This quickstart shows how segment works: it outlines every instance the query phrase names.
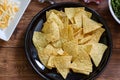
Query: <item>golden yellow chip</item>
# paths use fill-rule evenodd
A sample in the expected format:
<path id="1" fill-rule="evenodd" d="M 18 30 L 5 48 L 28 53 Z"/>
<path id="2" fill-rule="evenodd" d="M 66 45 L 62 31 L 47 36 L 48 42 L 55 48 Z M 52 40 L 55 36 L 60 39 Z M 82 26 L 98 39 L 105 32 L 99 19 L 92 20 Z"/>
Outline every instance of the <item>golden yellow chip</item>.
<path id="1" fill-rule="evenodd" d="M 38 53 L 39 56 L 41 61 L 46 67 L 51 69 L 51 67 L 47 66 L 49 58 L 51 57 L 49 56 L 56 55 L 58 54 L 55 52 L 55 50 L 52 45 L 48 44 L 43 50 L 43 51 Z"/>
<path id="2" fill-rule="evenodd" d="M 91 40 L 87 43 L 94 43 L 94 42 L 98 43 L 101 37 L 105 30 L 104 28 L 99 28 L 99 29 L 93 32 Z"/>
<path id="3" fill-rule="evenodd" d="M 56 48 L 61 48 L 62 47 L 62 43 L 61 39 L 60 39 L 56 41 L 52 43 L 51 44 Z"/>
<path id="4" fill-rule="evenodd" d="M 51 22 L 46 22 L 43 27 L 42 32 L 43 30 L 43 33 L 47 34 L 45 35 L 47 40 L 49 41 L 47 42 L 52 42 L 56 41 L 60 39 L 60 33 L 58 25 L 53 21 L 49 21 Z"/>
<path id="5" fill-rule="evenodd" d="M 93 36 L 89 35 L 87 36 L 82 39 L 78 41 L 78 44 L 84 44 L 91 40 L 93 38 L 91 37 Z"/>
<path id="6" fill-rule="evenodd" d="M 73 60 L 74 60 L 78 54 L 78 43 L 77 39 L 64 43 L 63 44 L 63 50 L 73 57 L 72 61 Z"/>
<path id="7" fill-rule="evenodd" d="M 69 24 L 68 29 L 68 38 L 69 40 L 73 40 L 74 38 L 74 33 L 73 29 Z"/>
<path id="8" fill-rule="evenodd" d="M 94 31 L 102 27 L 102 24 L 99 23 L 91 19 L 84 15 L 83 16 L 83 33 L 86 34 Z"/>
<path id="9" fill-rule="evenodd" d="M 68 18 L 70 19 L 71 23 L 75 23 L 74 22 L 73 18 L 75 14 L 75 9 L 73 8 L 65 8 L 65 12 Z"/>
<path id="10" fill-rule="evenodd" d="M 65 17 L 66 17 L 66 15 L 63 11 L 59 11 L 54 9 L 49 11 L 48 12 L 47 10 L 46 15 L 47 20 L 48 18 L 52 12 L 56 14 L 61 20 Z"/>
<path id="11" fill-rule="evenodd" d="M 56 56 L 51 55 L 53 56 L 50 56 L 48 61 L 47 66 L 51 69 L 55 67 L 54 62 L 54 57 Z"/>
<path id="12" fill-rule="evenodd" d="M 78 27 L 75 28 L 79 28 L 78 29 L 82 27 L 82 23 L 83 23 L 82 17 L 83 13 L 81 12 L 77 13 L 74 17 L 75 23 Z"/>
<path id="13" fill-rule="evenodd" d="M 71 69 L 73 69 L 73 71 L 78 71 L 76 72 L 82 73 L 88 75 L 91 71 L 92 73 L 92 64 L 91 60 L 89 56 L 89 54 L 87 54 L 84 50 L 82 54 L 80 50 L 78 51 L 79 55 L 76 56 L 78 57 L 74 60 L 70 66 Z M 79 48 L 81 48 L 80 46 Z M 87 72 L 87 73 L 86 74 L 86 72 Z"/>
<path id="14" fill-rule="evenodd" d="M 96 66 L 97 68 L 100 63 L 102 58 L 102 57 L 104 53 L 107 48 L 107 46 L 101 43 L 92 43 L 92 48 L 90 54 L 91 57 L 93 61 Z"/>
<path id="15" fill-rule="evenodd" d="M 85 53 L 90 54 L 90 53 L 92 46 L 93 45 L 78 45 L 78 49 L 79 55 L 81 52 L 81 54 Z"/>
<path id="16" fill-rule="evenodd" d="M 79 40 L 84 38 L 82 37 L 84 36 L 83 33 L 83 28 L 78 29 L 80 30 L 74 32 L 74 37 Z"/>
<path id="17" fill-rule="evenodd" d="M 64 28 L 62 20 L 58 17 L 60 16 L 58 16 L 53 12 L 52 11 L 47 20 L 48 22 L 50 20 L 51 22 L 51 20 L 55 22 L 58 26 L 60 30 Z"/>
<path id="18" fill-rule="evenodd" d="M 63 77 L 65 79 L 66 78 L 68 73 L 69 73 L 69 66 L 71 63 L 72 56 L 58 56 L 54 57 L 54 64 L 58 71 Z"/>
<path id="19" fill-rule="evenodd" d="M 36 47 L 38 46 L 44 48 L 48 43 L 46 39 L 44 34 L 40 32 L 35 31 L 33 35 L 33 39 L 32 37 L 33 42 Z"/>

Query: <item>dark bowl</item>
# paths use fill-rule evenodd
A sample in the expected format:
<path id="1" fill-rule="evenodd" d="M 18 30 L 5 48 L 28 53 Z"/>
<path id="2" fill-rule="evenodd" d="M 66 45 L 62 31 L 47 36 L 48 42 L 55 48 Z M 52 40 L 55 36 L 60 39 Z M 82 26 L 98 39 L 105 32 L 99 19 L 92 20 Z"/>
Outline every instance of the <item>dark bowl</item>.
<path id="1" fill-rule="evenodd" d="M 79 3 L 68 2 L 65 2 L 61 3 L 57 3 L 46 8 L 45 8 L 38 13 L 32 20 L 30 23 L 26 32 L 25 41 L 25 50 L 27 58 L 33 68 L 43 79 L 48 80 L 64 80 L 60 74 L 58 73 L 57 73 L 56 69 L 54 69 L 50 70 L 45 67 L 41 62 L 38 56 L 37 51 L 33 44 L 32 40 L 33 32 L 36 31 L 40 31 L 42 29 L 43 25 L 43 24 L 46 20 L 46 11 L 53 9 L 59 10 L 63 10 L 66 7 L 85 7 L 85 11 L 86 10 L 92 13 L 93 15 L 92 14 L 92 19 L 103 24 L 103 28 L 105 28 L 105 31 L 102 36 L 100 40 L 100 42 L 105 44 L 109 47 L 108 48 L 105 52 L 103 56 L 102 60 L 99 66 L 97 67 L 95 67 L 94 63 L 93 66 L 93 72 L 88 75 L 88 76 L 83 74 L 77 73 L 75 73 L 71 71 L 68 75 L 66 79 L 67 80 L 92 80 L 96 78 L 103 70 L 107 64 L 109 59 L 112 52 L 112 43 L 111 34 L 106 23 L 103 19 L 98 13 L 91 9 L 82 5 Z"/>

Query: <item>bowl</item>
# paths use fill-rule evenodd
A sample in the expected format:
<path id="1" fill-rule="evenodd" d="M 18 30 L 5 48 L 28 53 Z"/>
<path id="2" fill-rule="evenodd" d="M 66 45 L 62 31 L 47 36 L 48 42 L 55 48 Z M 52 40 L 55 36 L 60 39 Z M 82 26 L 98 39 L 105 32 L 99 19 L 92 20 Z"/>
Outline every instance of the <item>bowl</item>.
<path id="1" fill-rule="evenodd" d="M 62 10 L 67 7 L 85 7 L 85 11 L 86 10 L 92 13 L 93 15 L 92 14 L 92 19 L 98 22 L 103 24 L 103 29 L 104 27 L 105 31 L 102 36 L 100 40 L 100 42 L 105 44 L 109 47 L 108 48 L 105 52 L 99 66 L 97 67 L 96 68 L 94 64 L 93 67 L 93 72 L 89 74 L 91 75 L 86 75 L 78 73 L 70 72 L 67 77 L 66 80 L 93 80 L 103 71 L 107 64 L 110 58 L 112 51 L 112 41 L 111 34 L 106 23 L 103 19 L 98 13 L 91 9 L 82 5 L 83 4 L 72 2 L 65 2 L 61 3 L 57 3 L 53 5 L 51 5 L 47 7 L 42 10 L 37 14 L 35 16 L 32 20 L 28 26 L 25 36 L 25 38 L 24 42 L 25 48 L 24 47 L 26 55 L 26 56 L 33 69 L 37 72 L 39 76 L 43 78 L 45 80 L 64 80 L 62 76 L 58 73 L 57 73 L 56 69 L 53 69 L 51 70 L 45 67 L 41 62 L 38 56 L 37 50 L 36 49 L 33 43 L 32 39 L 34 31 L 40 31 L 42 29 L 43 25 L 43 24 L 46 20 L 46 11 L 48 11 L 52 9 L 61 10 Z"/>
<path id="2" fill-rule="evenodd" d="M 3 41 L 8 41 L 13 33 L 15 29 L 17 26 L 17 25 L 19 22 L 27 7 L 31 0 L 23 0 L 25 1 L 21 0 L 13 0 L 14 2 L 18 2 L 19 3 L 18 8 L 19 6 L 19 11 L 18 11 L 13 19 L 12 19 L 7 27 L 8 28 L 2 29 L 0 29 L 0 39 L 5 40 Z"/>
<path id="3" fill-rule="evenodd" d="M 111 1 L 113 0 L 108 0 L 108 4 L 110 12 L 113 17 L 116 21 L 117 22 L 120 24 L 120 19 L 118 19 L 118 18 L 115 14 L 113 9 L 112 6 Z"/>

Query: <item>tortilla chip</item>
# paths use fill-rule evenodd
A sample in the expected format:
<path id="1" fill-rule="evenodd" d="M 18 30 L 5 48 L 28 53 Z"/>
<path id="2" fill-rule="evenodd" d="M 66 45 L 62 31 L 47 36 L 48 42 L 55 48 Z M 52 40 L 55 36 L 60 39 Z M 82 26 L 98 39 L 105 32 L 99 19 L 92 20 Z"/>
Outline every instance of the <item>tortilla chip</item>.
<path id="1" fill-rule="evenodd" d="M 78 45 L 78 49 L 79 55 L 81 52 L 81 54 L 85 53 L 90 54 L 90 53 L 92 46 L 93 45 Z"/>
<path id="2" fill-rule="evenodd" d="M 104 53 L 107 48 L 108 47 L 104 44 L 100 43 L 92 43 L 92 48 L 90 54 L 91 57 L 96 67 L 98 67 L 99 63 L 100 64 L 102 57 Z"/>
<path id="3" fill-rule="evenodd" d="M 54 61 L 54 57 L 56 57 L 52 55 L 52 57 L 51 55 L 48 61 L 47 66 L 52 69 L 53 68 L 55 68 Z"/>
<path id="4" fill-rule="evenodd" d="M 89 43 L 94 43 L 94 42 L 98 43 L 101 37 L 105 30 L 104 28 L 99 28 L 99 29 L 93 32 L 92 37 L 90 41 L 87 42 Z"/>
<path id="5" fill-rule="evenodd" d="M 44 48 L 48 43 L 45 37 L 45 34 L 44 34 L 40 32 L 35 31 L 33 35 L 33 39 L 32 37 L 33 43 L 37 49 L 39 47 Z"/>
<path id="6" fill-rule="evenodd" d="M 68 38 L 69 40 L 73 40 L 74 38 L 74 33 L 73 29 L 69 24 L 68 29 Z"/>
<path id="7" fill-rule="evenodd" d="M 58 16 L 53 12 L 52 11 L 47 20 L 48 22 L 50 20 L 51 22 L 51 20 L 55 22 L 58 26 L 60 30 L 63 28 L 64 28 L 63 23 L 59 17 L 60 16 Z"/>
<path id="8" fill-rule="evenodd" d="M 62 43 L 61 39 L 60 39 L 56 41 L 52 43 L 51 44 L 56 48 L 61 48 L 62 47 Z"/>
<path id="9" fill-rule="evenodd" d="M 48 18 L 52 12 L 56 14 L 61 20 L 65 17 L 66 17 L 66 15 L 63 11 L 59 11 L 54 9 L 49 11 L 48 12 L 47 10 L 46 15 L 47 20 Z"/>
<path id="10" fill-rule="evenodd" d="M 75 9 L 73 8 L 65 8 L 65 12 L 68 18 L 70 19 L 71 23 L 74 23 L 73 17 L 75 14 Z"/>
<path id="11" fill-rule="evenodd" d="M 85 37 L 84 38 L 78 41 L 78 44 L 84 44 L 92 39 L 92 37 L 93 36 L 89 35 Z"/>
<path id="12" fill-rule="evenodd" d="M 58 56 L 54 57 L 54 64 L 58 71 L 63 77 L 65 79 L 66 78 L 68 73 L 69 73 L 69 66 L 71 63 L 72 56 Z"/>
<path id="13" fill-rule="evenodd" d="M 43 50 L 42 52 L 38 52 L 38 57 L 39 55 L 40 60 L 46 67 L 51 69 L 51 67 L 47 66 L 49 58 L 51 57 L 49 56 L 56 55 L 58 54 L 55 52 L 55 50 L 52 45 L 48 44 Z M 39 50 L 38 49 L 38 51 L 39 51 Z"/>
<path id="14" fill-rule="evenodd" d="M 82 73 L 88 75 L 91 71 L 92 73 L 92 64 L 91 60 L 89 56 L 89 54 L 87 54 L 84 50 L 82 54 L 80 50 L 77 52 L 80 54 L 78 54 L 76 59 L 74 60 L 70 66 L 70 68 L 74 71 L 78 71 L 76 72 Z M 80 46 L 79 48 L 81 48 Z"/>
<path id="15" fill-rule="evenodd" d="M 91 19 L 84 15 L 83 16 L 83 33 L 86 34 L 94 31 L 102 27 L 102 24 L 99 23 Z"/>
<path id="16" fill-rule="evenodd" d="M 67 17 L 65 17 L 64 20 L 64 27 L 61 31 L 60 33 L 61 37 L 61 38 L 66 39 L 68 39 L 68 33 L 69 35 L 68 30 L 68 26 L 69 22 Z"/>
<path id="17" fill-rule="evenodd" d="M 83 28 L 80 28 L 78 31 L 74 32 L 74 35 L 75 39 L 79 39 L 77 40 L 83 39 L 83 35 L 84 37 L 83 32 Z"/>
<path id="18" fill-rule="evenodd" d="M 44 25 L 43 30 L 42 28 L 43 33 L 47 34 L 45 35 L 47 40 L 49 41 L 47 42 L 53 42 L 59 40 L 60 36 L 60 33 L 58 25 L 53 21 L 49 21 L 51 22 L 46 22 Z"/>
<path id="19" fill-rule="evenodd" d="M 72 61 L 73 60 L 74 60 L 78 54 L 78 40 L 77 39 L 67 42 L 63 43 L 63 50 L 73 57 Z"/>
<path id="20" fill-rule="evenodd" d="M 87 11 L 86 10 L 87 17 L 90 18 L 92 17 L 92 13 Z"/>

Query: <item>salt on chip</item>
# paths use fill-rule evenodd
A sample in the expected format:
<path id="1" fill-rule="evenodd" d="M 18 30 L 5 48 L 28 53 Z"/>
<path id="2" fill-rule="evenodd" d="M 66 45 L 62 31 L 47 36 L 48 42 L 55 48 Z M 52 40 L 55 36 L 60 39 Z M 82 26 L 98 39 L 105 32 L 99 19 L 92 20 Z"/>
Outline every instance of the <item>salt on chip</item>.
<path id="1" fill-rule="evenodd" d="M 69 66 L 71 63 L 72 56 L 55 56 L 54 59 L 54 64 L 58 71 L 63 77 L 65 79 L 66 78 L 68 73 L 69 73 Z"/>
<path id="2" fill-rule="evenodd" d="M 85 49 L 81 47 L 79 47 L 78 48 L 78 53 L 79 53 L 76 58 L 72 63 L 70 66 L 70 68 L 74 71 L 78 71 L 76 72 L 82 73 L 88 75 L 89 75 L 90 72 L 92 72 L 92 63 L 88 53 L 85 53 L 87 52 L 83 50 Z M 82 48 L 83 49 L 82 53 L 81 52 L 81 48 Z M 80 50 L 79 51 L 79 49 L 80 49 Z"/>
<path id="3" fill-rule="evenodd" d="M 83 30 L 84 34 L 86 34 L 94 31 L 102 27 L 102 24 L 95 21 L 91 19 L 84 15 L 83 16 Z"/>
<path id="4" fill-rule="evenodd" d="M 38 46 L 44 48 L 48 43 L 46 39 L 44 34 L 40 32 L 35 31 L 33 35 L 33 39 L 32 37 L 33 42 L 36 47 Z"/>
<path id="5" fill-rule="evenodd" d="M 100 64 L 102 57 L 104 53 L 107 48 L 108 47 L 104 44 L 100 43 L 92 43 L 92 48 L 90 54 L 91 57 L 96 67 L 98 67 L 99 63 Z"/>
<path id="6" fill-rule="evenodd" d="M 73 59 L 71 60 L 74 60 L 78 54 L 78 43 L 77 39 L 74 39 L 74 40 L 63 43 L 63 50 L 69 54 L 69 55 L 73 56 Z"/>

